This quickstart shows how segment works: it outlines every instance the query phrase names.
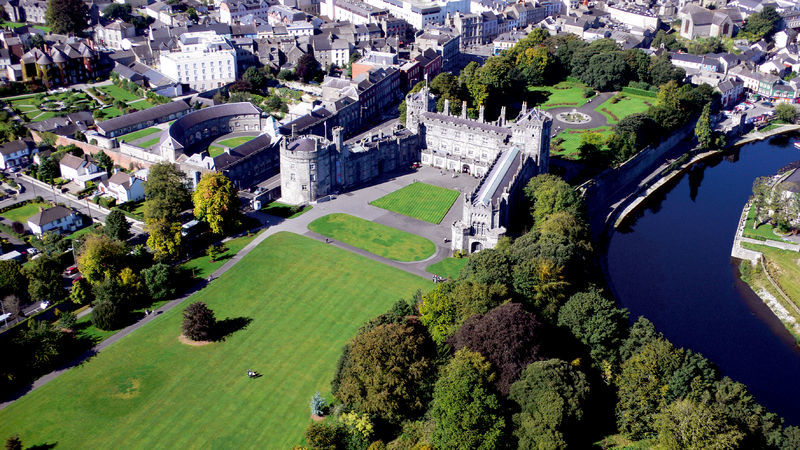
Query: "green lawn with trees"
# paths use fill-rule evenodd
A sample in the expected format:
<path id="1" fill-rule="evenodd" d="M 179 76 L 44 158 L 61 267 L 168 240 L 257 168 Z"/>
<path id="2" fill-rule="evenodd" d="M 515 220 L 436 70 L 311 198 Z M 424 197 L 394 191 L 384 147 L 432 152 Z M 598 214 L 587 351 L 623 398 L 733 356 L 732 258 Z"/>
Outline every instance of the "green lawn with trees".
<path id="1" fill-rule="evenodd" d="M 16 208 L 11 209 L 0 214 L 3 217 L 13 222 L 20 222 L 24 224 L 27 220 L 27 219 L 36 214 L 39 210 L 39 208 L 48 208 L 52 206 L 50 203 L 45 202 L 39 203 L 35 202 L 31 202 Z"/>
<path id="2" fill-rule="evenodd" d="M 468 262 L 468 258 L 445 258 L 445 259 L 426 267 L 426 271 L 432 274 L 442 276 L 448 279 L 453 279 L 457 278 L 460 271 Z"/>
<path id="3" fill-rule="evenodd" d="M 124 102 L 130 102 L 142 98 L 137 95 L 130 92 L 115 85 L 111 84 L 112 85 L 103 86 L 96 88 L 106 94 L 114 100 L 118 100 Z"/>
<path id="4" fill-rule="evenodd" d="M 122 142 L 131 142 L 151 135 L 162 131 L 160 128 L 150 127 L 130 133 L 129 133 L 120 137 L 119 140 Z"/>
<path id="5" fill-rule="evenodd" d="M 543 109 L 547 109 L 561 107 L 579 107 L 584 105 L 589 99 L 583 96 L 588 86 L 578 81 L 568 80 L 557 83 L 552 86 L 532 86 L 528 88 L 531 93 L 545 99 L 543 103 L 538 106 Z"/>
<path id="6" fill-rule="evenodd" d="M 399 261 L 419 261 L 433 255 L 436 250 L 434 243 L 427 239 L 390 227 L 346 214 L 336 213 L 324 216 L 311 222 L 308 227 L 312 231 L 388 259 Z"/>
<path id="7" fill-rule="evenodd" d="M 591 133 L 598 133 L 604 141 L 613 134 L 611 127 L 604 126 L 587 130 L 566 130 L 562 131 L 554 138 L 553 143 L 557 144 L 556 148 L 551 147 L 551 155 L 565 157 L 571 159 L 579 159 L 579 148 L 584 134 Z"/>
<path id="8" fill-rule="evenodd" d="M 232 148 L 236 147 L 256 138 L 258 136 L 242 136 L 238 137 L 230 138 L 223 140 L 216 142 L 223 146 Z"/>
<path id="9" fill-rule="evenodd" d="M 749 238 L 761 240 L 767 240 L 782 241 L 781 237 L 775 234 L 773 230 L 773 226 L 769 223 L 764 223 L 755 228 L 753 227 L 756 216 L 756 212 L 752 206 L 748 212 L 747 218 L 743 232 L 744 236 Z"/>
<path id="10" fill-rule="evenodd" d="M 443 219 L 458 197 L 459 192 L 454 190 L 419 182 L 415 182 L 389 194 L 371 202 L 371 205 L 431 223 L 439 224 Z"/>
<path id="11" fill-rule="evenodd" d="M 64 447 L 112 448 L 117 447 L 231 447 L 288 448 L 302 443 L 303 429 L 310 422 L 308 402 L 316 390 L 328 396 L 330 378 L 343 345 L 363 321 L 388 308 L 392 303 L 430 285 L 428 281 L 317 241 L 286 232 L 270 237 L 223 276 L 185 302 L 84 363 L 0 411 L 0 437 L 18 433 L 27 445 L 54 443 Z M 196 301 L 204 301 L 231 332 L 225 339 L 206 346 L 188 346 L 178 341 L 185 306 Z M 255 370 L 264 376 L 249 380 L 247 370 Z"/>
<path id="12" fill-rule="evenodd" d="M 608 124 L 616 124 L 622 119 L 632 114 L 647 112 L 656 100 L 653 98 L 636 95 L 628 93 L 618 93 L 601 104 L 595 107 L 595 111 L 602 113 L 608 120 Z"/>

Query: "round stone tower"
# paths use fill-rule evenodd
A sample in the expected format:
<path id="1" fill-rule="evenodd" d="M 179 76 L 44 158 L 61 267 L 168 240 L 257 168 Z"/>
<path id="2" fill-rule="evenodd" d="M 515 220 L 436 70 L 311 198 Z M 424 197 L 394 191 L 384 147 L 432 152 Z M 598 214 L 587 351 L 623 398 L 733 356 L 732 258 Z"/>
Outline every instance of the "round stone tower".
<path id="1" fill-rule="evenodd" d="M 318 198 L 329 194 L 331 190 L 332 178 L 332 144 L 325 138 L 310 135 L 294 139 L 284 137 L 281 141 L 280 148 L 281 198 L 283 202 L 294 205 L 306 204 L 314 201 Z"/>

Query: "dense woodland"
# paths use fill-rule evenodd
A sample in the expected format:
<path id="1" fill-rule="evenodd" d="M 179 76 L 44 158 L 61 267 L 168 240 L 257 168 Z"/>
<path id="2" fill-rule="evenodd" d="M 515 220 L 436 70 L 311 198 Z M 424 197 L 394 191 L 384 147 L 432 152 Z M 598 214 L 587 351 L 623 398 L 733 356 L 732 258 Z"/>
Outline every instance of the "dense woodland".
<path id="1" fill-rule="evenodd" d="M 639 441 L 639 445 L 669 448 L 800 448 L 800 428 L 782 428 L 782 420 L 756 403 L 743 384 L 721 377 L 714 365 L 700 354 L 671 345 L 646 318 L 632 318 L 610 298 L 597 271 L 580 198 L 569 185 L 553 175 L 539 175 L 524 190 L 531 206 L 532 228 L 527 234 L 472 255 L 457 279 L 441 283 L 429 293 L 398 301 L 389 311 L 365 323 L 343 349 L 332 384 L 333 398 L 324 421 L 311 422 L 305 436 L 311 448 L 361 449 L 400 448 L 583 448 L 596 443 L 606 446 Z"/>

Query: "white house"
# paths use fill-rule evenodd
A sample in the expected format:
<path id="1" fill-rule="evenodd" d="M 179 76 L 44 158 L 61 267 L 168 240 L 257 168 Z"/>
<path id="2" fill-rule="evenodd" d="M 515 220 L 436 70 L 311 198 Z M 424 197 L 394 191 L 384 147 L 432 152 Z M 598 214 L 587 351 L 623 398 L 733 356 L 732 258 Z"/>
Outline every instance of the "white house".
<path id="1" fill-rule="evenodd" d="M 75 182 L 83 187 L 86 187 L 86 182 L 102 178 L 107 175 L 106 172 L 102 171 L 86 156 L 82 158 L 67 153 L 60 161 L 61 178 Z"/>
<path id="2" fill-rule="evenodd" d="M 101 183 L 98 187 L 103 194 L 114 197 L 118 203 L 123 203 L 131 201 L 137 201 L 144 198 L 144 182 L 140 179 L 132 176 L 124 172 L 117 172 L 107 180 Z"/>
<path id="3" fill-rule="evenodd" d="M 26 164 L 30 161 L 31 150 L 33 147 L 33 142 L 20 139 L 1 145 L 0 146 L 0 169 L 8 169 Z"/>
<path id="4" fill-rule="evenodd" d="M 71 209 L 61 206 L 57 206 L 46 209 L 42 209 L 36 214 L 27 220 L 27 224 L 34 235 L 41 237 L 46 231 L 69 232 L 73 232 L 80 228 L 83 224 L 83 220 L 81 216 Z"/>

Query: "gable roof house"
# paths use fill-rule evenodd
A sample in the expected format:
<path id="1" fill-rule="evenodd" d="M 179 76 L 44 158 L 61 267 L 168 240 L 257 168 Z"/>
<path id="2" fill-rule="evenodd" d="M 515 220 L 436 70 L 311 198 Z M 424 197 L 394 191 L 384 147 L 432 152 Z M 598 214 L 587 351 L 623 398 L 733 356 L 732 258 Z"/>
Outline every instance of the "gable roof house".
<path id="1" fill-rule="evenodd" d="M 695 4 L 689 4 L 682 9 L 681 13 L 682 23 L 680 33 L 681 36 L 687 39 L 693 39 L 697 37 L 731 37 L 734 30 L 734 23 L 729 13 L 725 10 L 714 11 L 703 8 Z"/>
<path id="2" fill-rule="evenodd" d="M 98 167 L 88 156 L 78 157 L 71 154 L 65 154 L 62 158 L 59 163 L 62 178 L 70 180 L 75 182 L 85 189 L 87 182 L 98 179 L 104 178 L 107 174 Z"/>
<path id="3" fill-rule="evenodd" d="M 33 142 L 26 140 L 19 139 L 0 145 L 0 169 L 8 169 L 29 163 L 31 151 L 34 147 Z"/>
<path id="4" fill-rule="evenodd" d="M 99 188 L 102 193 L 114 197 L 118 204 L 133 201 L 137 201 L 144 198 L 144 182 L 140 179 L 121 171 L 116 173 L 106 180 L 99 184 Z"/>
<path id="5" fill-rule="evenodd" d="M 46 209 L 42 209 L 36 214 L 27 220 L 27 225 L 35 236 L 40 237 L 46 232 L 53 231 L 62 233 L 67 232 L 73 232 L 80 228 L 83 224 L 83 220 L 80 214 L 69 208 L 62 206 L 56 206 Z"/>

